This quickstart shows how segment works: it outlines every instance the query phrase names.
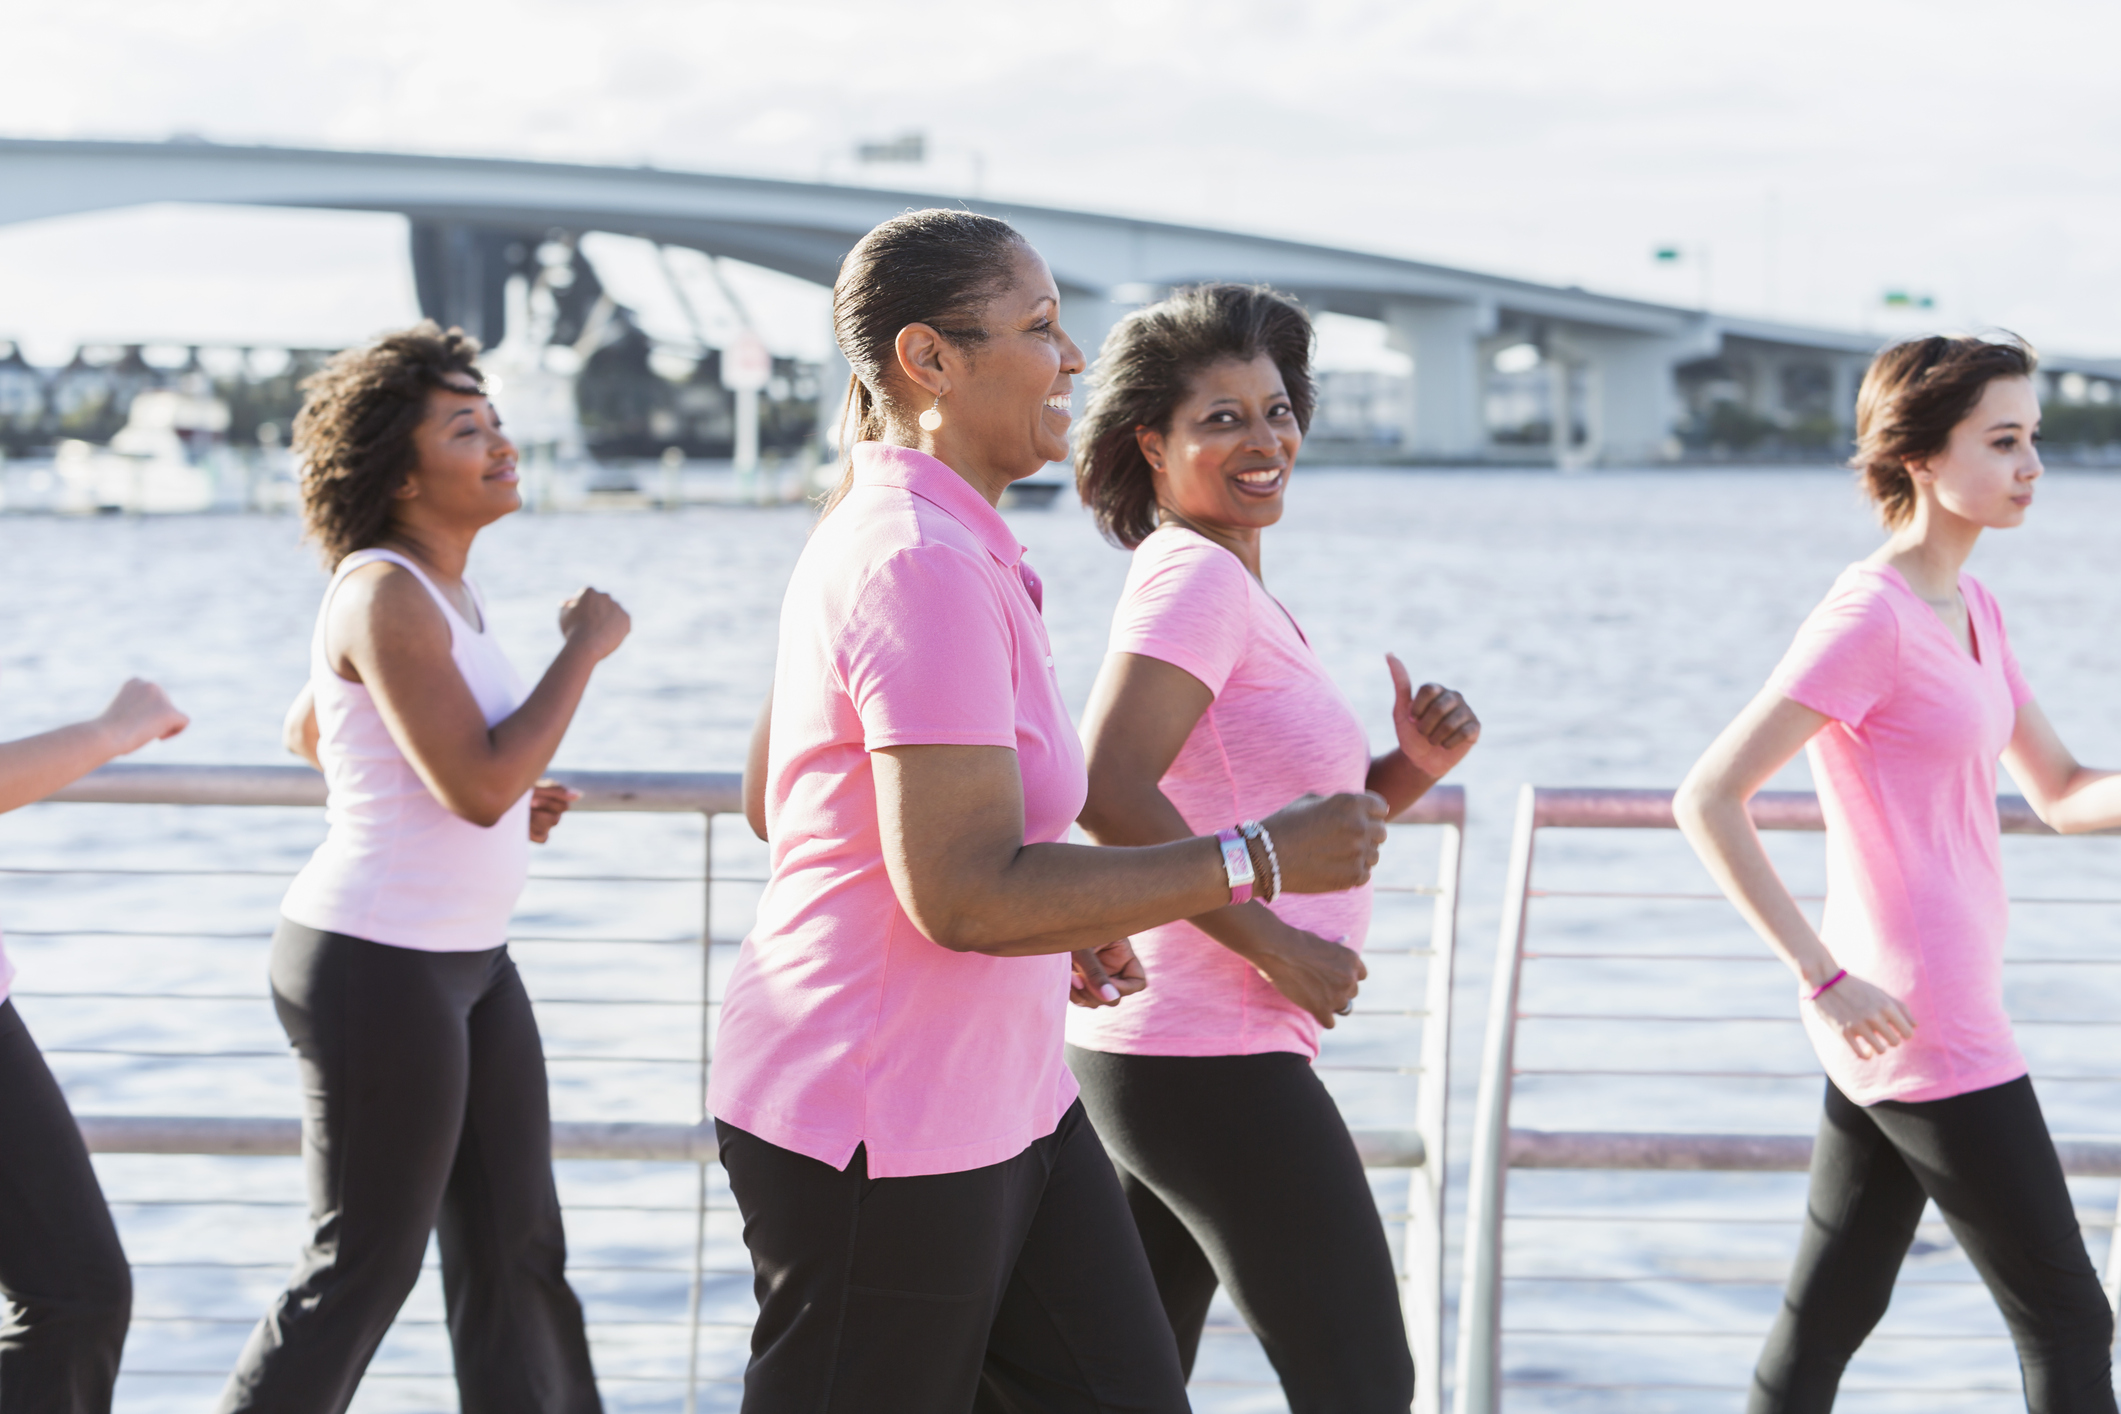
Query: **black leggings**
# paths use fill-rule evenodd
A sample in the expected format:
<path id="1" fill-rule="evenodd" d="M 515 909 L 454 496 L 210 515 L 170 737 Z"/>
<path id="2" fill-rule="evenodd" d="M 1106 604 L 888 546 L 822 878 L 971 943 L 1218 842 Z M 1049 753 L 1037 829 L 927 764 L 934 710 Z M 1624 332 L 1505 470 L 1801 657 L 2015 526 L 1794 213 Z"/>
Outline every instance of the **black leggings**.
<path id="1" fill-rule="evenodd" d="M 130 1271 L 83 1140 L 53 1076 L 11 1001 L 0 1002 L 0 1294 L 11 1306 L 0 1329 L 0 1414 L 108 1414 L 129 1322 L 132 1295 Z"/>
<path id="2" fill-rule="evenodd" d="M 532 1007 L 506 948 L 438 954 L 374 943 L 281 921 L 272 945 L 271 978 L 277 1012 L 298 1054 L 305 1096 L 303 1132 L 313 1230 L 289 1286 L 254 1331 L 223 1393 L 219 1410 L 327 1414 L 345 1411 L 374 1352 L 417 1280 L 430 1233 L 438 1231 L 447 1313 L 463 1414 L 583 1414 L 600 1409 L 580 1307 L 564 1277 L 565 1245 L 551 1162 L 546 1072 Z"/>
<path id="3" fill-rule="evenodd" d="M 759 1303 L 742 1403 L 747 1414 L 1184 1414 L 1188 1406 L 1175 1350 L 1109 1162 L 1079 1104 L 1070 1107 L 1055 1131 L 1009 1160 L 969 1171 L 871 1180 L 861 1147 L 841 1171 L 719 1122 L 720 1156 L 742 1214 Z"/>
<path id="4" fill-rule="evenodd" d="M 1927 1200 L 1933 1200 L 2000 1307 L 2018 1348 L 2027 1408 L 2035 1414 L 2112 1414 L 2116 1407 L 2111 1377 L 2112 1316 L 2082 1239 L 2070 1196 L 2030 1080 L 2024 1077 L 2002 1085 L 1931 1102 L 1883 1102 L 1861 1108 L 1830 1083 L 1812 1162 L 1806 1225 L 1783 1305 L 1755 1374 L 1749 1414 L 1810 1414 L 1831 1409 L 1844 1367 L 1887 1309 L 1896 1277 Z"/>
<path id="5" fill-rule="evenodd" d="M 1137 1056 L 1070 1048 L 1066 1054 L 1093 1120 L 1116 1164 L 1189 1377 L 1214 1290 L 1223 1284 L 1277 1370 L 1292 1414 L 1405 1414 L 1413 1397 L 1415 1376 L 1386 1235 L 1357 1152 L 1340 1113 L 1306 1057 L 1287 1052 L 1211 1057 Z"/>

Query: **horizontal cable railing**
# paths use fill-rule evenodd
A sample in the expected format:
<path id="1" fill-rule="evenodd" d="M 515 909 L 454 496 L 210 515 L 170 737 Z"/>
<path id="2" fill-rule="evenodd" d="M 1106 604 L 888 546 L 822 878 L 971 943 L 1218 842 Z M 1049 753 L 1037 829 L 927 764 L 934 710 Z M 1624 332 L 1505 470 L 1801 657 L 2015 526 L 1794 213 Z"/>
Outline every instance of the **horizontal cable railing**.
<path id="1" fill-rule="evenodd" d="M 1405 1313 L 1425 1392 L 1417 1414 L 1440 1414 L 1444 1167 L 1451 986 L 1465 803 L 1462 789 L 1441 786 L 1393 821 L 1395 826 L 1439 826 L 1442 841 L 1433 882 L 1378 880 L 1378 893 L 1432 901 L 1425 946 L 1382 937 L 1372 955 L 1426 962 L 1420 997 L 1380 996 L 1350 1018 L 1415 1023 L 1422 1034 L 1412 1065 L 1328 1061 L 1320 1070 L 1415 1079 L 1414 1125 L 1354 1128 L 1356 1147 L 1367 1168 L 1411 1170 L 1406 1207 L 1382 1214 L 1403 1233 Z M 700 889 L 698 932 L 683 934 L 617 927 L 600 936 L 543 928 L 510 934 L 511 948 L 686 947 L 700 954 L 691 994 L 627 996 L 609 981 L 585 993 L 531 983 L 534 1005 L 576 1016 L 607 1008 L 697 1013 L 697 1049 L 678 1056 L 644 1044 L 602 1052 L 555 1047 L 546 1058 L 554 1068 L 629 1066 L 692 1071 L 690 1112 L 702 1113 L 717 997 L 711 982 L 737 940 L 711 936 L 716 885 L 763 883 L 761 872 L 714 868 L 713 819 L 741 812 L 740 781 L 734 773 L 563 771 L 553 774 L 581 793 L 573 812 L 694 815 L 707 845 L 702 870 L 538 868 L 531 879 L 550 885 L 690 886 Z M 734 1335 L 750 1323 L 705 1311 L 703 1285 L 714 1280 L 748 1292 L 749 1268 L 707 1265 L 709 1219 L 733 1224 L 734 1206 L 708 1180 L 718 1149 L 712 1121 L 658 1122 L 559 1118 L 552 1123 L 554 1158 L 694 1166 L 694 1202 L 568 1202 L 566 1211 L 618 1219 L 692 1216 L 690 1252 L 664 1262 L 572 1262 L 569 1271 L 589 1277 L 679 1277 L 687 1281 L 684 1318 L 592 1313 L 592 1339 L 683 1328 L 683 1373 L 656 1373 L 599 1356 L 600 1381 L 680 1388 L 686 1414 L 697 1408 L 702 1389 L 739 1383 L 742 1365 L 710 1370 L 701 1334 Z M 51 798 L 61 804 L 319 809 L 324 803 L 323 779 L 305 766 L 109 765 Z M 287 1159 L 301 1153 L 301 1123 L 293 1118 L 80 1113 L 77 1122 L 95 1154 Z M 270 928 L 229 929 L 179 906 L 160 910 L 172 926 L 25 927 L 9 930 L 18 942 L 164 948 L 172 942 L 264 950 Z M 293 869 L 61 860 L 0 868 L 1 875 L 63 888 L 70 879 L 134 888 L 137 881 L 169 880 L 179 904 L 206 880 L 259 881 L 289 878 Z M 26 976 L 16 990 L 25 1000 L 158 1008 L 263 1003 L 264 994 L 196 981 L 178 988 L 128 983 L 123 970 L 79 984 L 40 989 Z M 92 1042 L 48 1044 L 46 1054 L 72 1063 L 225 1066 L 287 1061 L 286 1048 L 123 1042 L 104 1027 Z M 299 1214 L 307 1205 L 299 1199 L 206 1193 L 181 1197 L 112 1195 L 114 1209 L 142 1214 L 211 1209 Z M 167 1311 L 144 1302 L 135 1322 L 150 1329 L 248 1327 L 257 1315 Z M 141 1262 L 141 1272 L 273 1272 L 286 1264 L 217 1256 Z M 125 1367 L 128 1379 L 220 1379 L 226 1369 L 174 1369 L 154 1360 Z M 372 1370 L 375 1380 L 448 1379 L 448 1371 L 393 1368 Z M 1259 1381 L 1203 1378 L 1201 1388 L 1258 1389 Z M 398 1322 L 416 1336 L 437 1324 L 429 1316 L 407 1316 Z M 1246 1336 L 1243 1326 L 1217 1319 L 1208 1334 Z"/>
<path id="2" fill-rule="evenodd" d="M 1580 985 L 1569 988 L 1561 1006 L 1524 1007 L 1521 1000 L 1525 967 L 1534 963 L 1614 965 L 1781 964 L 1765 950 L 1741 953 L 1528 946 L 1533 900 L 1721 905 L 1724 895 L 1701 890 L 1544 888 L 1534 884 L 1537 836 L 1551 830 L 1677 830 L 1671 791 L 1549 788 L 1522 789 L 1513 832 L 1473 1130 L 1454 1414 L 1499 1414 L 1506 1391 L 1599 1392 L 1635 1398 L 1746 1390 L 1745 1383 L 1579 1379 L 1543 1361 L 1532 1378 L 1505 1378 L 1504 1339 L 1585 1342 L 1604 1353 L 1617 1341 L 1761 1341 L 1766 1330 L 1505 1324 L 1505 1288 L 1514 1285 L 1618 1289 L 1648 1287 L 1781 1288 L 1783 1275 L 1708 1271 L 1719 1256 L 1697 1254 L 1686 1271 L 1512 1272 L 1503 1268 L 1507 1224 L 1772 1224 L 1796 1229 L 1802 1211 L 1784 1218 L 1621 1211 L 1508 1213 L 1508 1175 L 1513 1171 L 1712 1173 L 1800 1173 L 1809 1168 L 1813 1135 L 1514 1128 L 1510 1105 L 1518 1081 L 1821 1082 L 1816 1063 L 1801 1070 L 1726 1064 L 1727 1044 L 1687 1045 L 1676 1065 L 1639 1065 L 1590 1041 L 1591 1064 L 1520 1065 L 1519 1030 L 1528 1021 L 1573 1026 L 1578 1036 L 1624 1036 L 1638 1042 L 1654 1028 L 1799 1028 L 1799 1015 L 1643 1008 L 1595 1010 Z M 1749 803 L 1753 822 L 1764 831 L 1822 831 L 1825 824 L 1820 802 L 1809 792 L 1762 792 Z M 2121 1178 L 2121 1141 L 2063 1136 L 2055 1142 L 2065 1173 L 2078 1178 Z M 1979 1382 L 1927 1386 L 1853 1377 L 1843 1393 L 1946 1399 L 1982 1392 Z M 2005 796 L 1997 804 L 2003 834 L 2053 836 L 2024 800 Z M 2121 957 L 2013 956 L 2012 969 L 2121 966 Z M 1994 1331 L 1959 1334 L 1887 1330 L 1873 1338 L 1887 1344 L 2004 1339 Z M 2031 1028 L 2111 1027 L 2116 1018 L 2060 1014 L 2025 1018 L 2016 1024 Z M 2118 1083 L 2121 1074 L 2081 1068 L 2056 1074 L 2041 1071 L 2039 1083 Z M 2051 895 L 2012 900 L 2014 904 L 2093 905 L 2121 903 L 2121 897 Z M 1902 1283 L 1911 1287 L 1968 1287 L 1976 1279 L 1915 1277 Z M 2121 1270 L 2119 1243 L 2109 1257 L 2109 1295 Z M 2086 1226 L 2111 1231 L 2110 1219 L 2088 1219 Z"/>

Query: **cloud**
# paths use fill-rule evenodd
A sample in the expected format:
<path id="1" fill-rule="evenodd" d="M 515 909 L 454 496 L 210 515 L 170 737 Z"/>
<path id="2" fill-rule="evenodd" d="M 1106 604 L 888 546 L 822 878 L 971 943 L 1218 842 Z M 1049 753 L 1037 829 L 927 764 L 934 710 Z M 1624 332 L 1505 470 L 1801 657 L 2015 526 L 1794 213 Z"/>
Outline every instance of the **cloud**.
<path id="1" fill-rule="evenodd" d="M 1929 281 L 1949 319 L 2019 320 L 2037 342 L 2092 350 L 2121 349 L 2121 296 L 2107 235 L 2121 220 L 2121 158 L 2111 139 L 2109 58 L 2121 39 L 2121 10 L 2100 0 L 2028 0 L 2007 9 L 1959 0 L 1786 0 L 1774 6 L 1705 6 L 1685 0 L 1609 0 L 1593 7 L 1542 0 L 1090 0 L 1063 11 L 948 0 L 921 9 L 797 0 L 770 6 L 642 0 L 447 4 L 352 0 L 293 7 L 247 0 L 198 0 L 181 7 L 81 0 L 10 16 L 11 82 L 0 91 L 0 133 L 167 135 L 635 163 L 815 178 L 860 141 L 919 127 L 942 154 L 930 182 L 963 190 L 979 170 L 987 194 L 1293 235 L 1658 298 L 1693 298 L 1648 253 L 1673 240 L 1707 248 L 1719 304 L 1838 325 L 1869 318 L 1884 287 Z"/>

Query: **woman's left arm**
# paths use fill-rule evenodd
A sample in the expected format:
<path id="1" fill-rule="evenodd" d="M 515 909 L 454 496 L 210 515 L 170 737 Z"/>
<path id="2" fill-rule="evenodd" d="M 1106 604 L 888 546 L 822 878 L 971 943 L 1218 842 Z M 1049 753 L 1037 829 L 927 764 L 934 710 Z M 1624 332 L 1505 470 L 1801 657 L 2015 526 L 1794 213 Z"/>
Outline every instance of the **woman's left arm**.
<path id="1" fill-rule="evenodd" d="M 1404 663 L 1388 652 L 1386 660 L 1396 690 L 1393 720 L 1399 748 L 1372 759 L 1365 786 L 1385 799 L 1394 818 L 1416 802 L 1467 754 L 1479 738 L 1481 727 L 1476 716 L 1458 693 L 1429 682 L 1416 691 Z"/>
<path id="2" fill-rule="evenodd" d="M 319 749 L 321 736 L 312 685 L 305 683 L 290 707 L 283 722 L 283 744 L 288 751 L 304 760 L 317 770 L 322 771 Z"/>
<path id="3" fill-rule="evenodd" d="M 2002 757 L 2005 765 L 2041 820 L 2059 833 L 2072 834 L 2121 828 L 2121 772 L 2083 767 L 2070 752 L 2037 702 L 2029 699 L 2018 708 L 2013 736 Z"/>
<path id="4" fill-rule="evenodd" d="M 99 717 L 0 745 L 0 814 L 39 800 L 116 758 L 131 753 L 150 742 L 176 736 L 190 720 L 172 704 L 161 686 L 137 678 L 126 681 Z"/>

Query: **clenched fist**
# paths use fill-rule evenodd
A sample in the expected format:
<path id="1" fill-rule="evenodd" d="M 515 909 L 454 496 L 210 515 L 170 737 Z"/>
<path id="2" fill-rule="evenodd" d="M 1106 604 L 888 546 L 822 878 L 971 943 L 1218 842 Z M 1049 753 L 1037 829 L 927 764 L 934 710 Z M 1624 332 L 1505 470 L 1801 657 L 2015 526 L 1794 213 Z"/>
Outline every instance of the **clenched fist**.
<path id="1" fill-rule="evenodd" d="M 108 734 L 117 755 L 129 754 L 152 741 L 170 738 L 184 730 L 189 724 L 189 717 L 176 708 L 160 685 L 134 677 L 125 682 L 100 716 L 99 721 Z"/>
<path id="2" fill-rule="evenodd" d="M 563 636 L 570 644 L 578 643 L 598 661 L 608 656 L 621 644 L 630 631 L 630 617 L 614 598 L 600 591 L 586 587 L 561 605 L 559 616 L 559 626 Z"/>
<path id="3" fill-rule="evenodd" d="M 1283 893 L 1331 893 L 1357 887 L 1368 881 L 1386 835 L 1387 802 L 1374 792 L 1302 797 L 1262 822 L 1273 840 L 1280 867 Z"/>

